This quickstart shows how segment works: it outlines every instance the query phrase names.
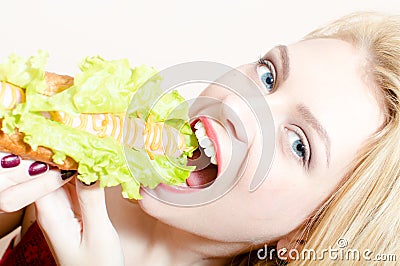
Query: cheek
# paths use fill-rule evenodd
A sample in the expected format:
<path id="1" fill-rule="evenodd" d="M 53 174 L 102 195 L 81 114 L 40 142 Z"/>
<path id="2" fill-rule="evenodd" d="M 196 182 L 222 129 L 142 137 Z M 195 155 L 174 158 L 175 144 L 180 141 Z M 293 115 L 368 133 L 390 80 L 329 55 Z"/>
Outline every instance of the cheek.
<path id="1" fill-rule="evenodd" d="M 255 219 L 266 220 L 268 224 L 272 223 L 273 229 L 275 235 L 284 235 L 295 229 L 305 221 L 324 201 L 328 197 L 332 191 L 332 184 L 323 181 L 327 181 L 330 179 L 321 180 L 321 178 L 306 176 L 298 169 L 289 165 L 284 165 L 280 159 L 276 158 L 267 178 L 259 189 L 254 192 L 252 196 L 254 201 L 259 203 L 251 209 Z"/>
<path id="2" fill-rule="evenodd" d="M 257 202 L 249 211 L 247 215 L 253 219 L 263 221 L 265 231 L 269 231 L 268 233 L 276 237 L 284 235 L 296 228 L 304 219 L 307 213 L 309 213 L 309 204 L 304 198 L 303 194 L 296 185 L 283 185 L 279 182 L 275 182 L 275 180 L 266 181 L 252 196 L 253 201 Z"/>

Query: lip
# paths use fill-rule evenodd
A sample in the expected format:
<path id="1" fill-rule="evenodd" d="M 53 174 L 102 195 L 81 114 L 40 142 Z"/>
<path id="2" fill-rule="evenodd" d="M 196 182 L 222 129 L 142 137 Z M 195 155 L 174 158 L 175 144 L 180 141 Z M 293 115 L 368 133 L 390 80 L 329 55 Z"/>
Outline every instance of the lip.
<path id="1" fill-rule="evenodd" d="M 176 194 L 183 194 L 181 195 L 193 193 L 198 191 L 198 189 L 194 188 L 187 187 L 183 187 L 178 185 L 169 185 L 162 183 L 160 183 L 156 188 L 152 189 L 153 192 L 149 192 L 151 191 L 147 188 L 142 186 L 140 188 L 140 194 L 143 195 L 145 193 L 150 195 L 155 195 L 156 197 L 160 196 L 157 194 L 161 193 L 161 195 L 165 192 Z M 155 194 L 154 194 L 154 190 L 157 193 Z"/>
<path id="2" fill-rule="evenodd" d="M 192 188 L 188 186 L 186 187 L 185 185 L 185 187 L 177 185 L 167 185 L 163 183 L 160 183 L 157 187 L 157 189 L 159 189 L 175 193 L 179 193 L 183 194 L 188 193 L 195 192 L 199 191 L 199 188 Z"/>

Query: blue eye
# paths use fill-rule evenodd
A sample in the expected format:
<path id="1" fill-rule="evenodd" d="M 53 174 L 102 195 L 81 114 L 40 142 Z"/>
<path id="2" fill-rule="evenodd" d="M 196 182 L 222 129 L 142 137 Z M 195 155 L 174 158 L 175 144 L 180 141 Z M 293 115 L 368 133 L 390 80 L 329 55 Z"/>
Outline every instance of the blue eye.
<path id="1" fill-rule="evenodd" d="M 289 130 L 287 133 L 288 134 L 289 144 L 291 145 L 292 149 L 296 156 L 297 156 L 301 159 L 303 159 L 305 157 L 306 153 L 306 147 L 303 142 L 299 136 L 299 135 L 294 132 Z"/>
<path id="2" fill-rule="evenodd" d="M 267 90 L 269 92 L 270 92 L 274 89 L 275 85 L 275 70 L 271 62 L 264 59 L 260 59 L 257 68 L 257 72 L 259 76 L 260 80 Z"/>

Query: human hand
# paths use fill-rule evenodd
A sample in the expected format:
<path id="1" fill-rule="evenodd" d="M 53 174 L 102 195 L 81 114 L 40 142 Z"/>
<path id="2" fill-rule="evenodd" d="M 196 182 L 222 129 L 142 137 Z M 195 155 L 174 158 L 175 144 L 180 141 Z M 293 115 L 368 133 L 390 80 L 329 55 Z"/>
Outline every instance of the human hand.
<path id="1" fill-rule="evenodd" d="M 118 235 L 109 218 L 106 207 L 104 191 L 97 183 L 91 186 L 87 186 L 76 180 L 71 182 L 36 201 L 37 216 L 37 220 L 50 246 L 56 261 L 61 265 L 123 265 L 123 254 Z"/>
<path id="2" fill-rule="evenodd" d="M 23 160 L 18 156 L 8 153 L 0 152 L 0 213 L 16 211 L 25 207 L 38 199 L 62 186 L 71 180 L 76 171 L 61 171 L 57 169 L 52 169 L 46 164 L 41 162 L 29 160 Z"/>

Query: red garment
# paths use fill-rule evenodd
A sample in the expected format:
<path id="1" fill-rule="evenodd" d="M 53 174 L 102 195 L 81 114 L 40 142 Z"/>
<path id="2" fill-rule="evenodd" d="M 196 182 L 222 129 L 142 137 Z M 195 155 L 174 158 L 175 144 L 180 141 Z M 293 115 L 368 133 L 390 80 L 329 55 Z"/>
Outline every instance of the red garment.
<path id="1" fill-rule="evenodd" d="M 56 263 L 49 248 L 41 230 L 35 221 L 30 227 L 19 243 L 14 247 L 14 238 L 11 242 L 0 261 L 0 266 L 24 266 L 28 265 L 33 266 L 52 266 L 56 265 Z"/>

